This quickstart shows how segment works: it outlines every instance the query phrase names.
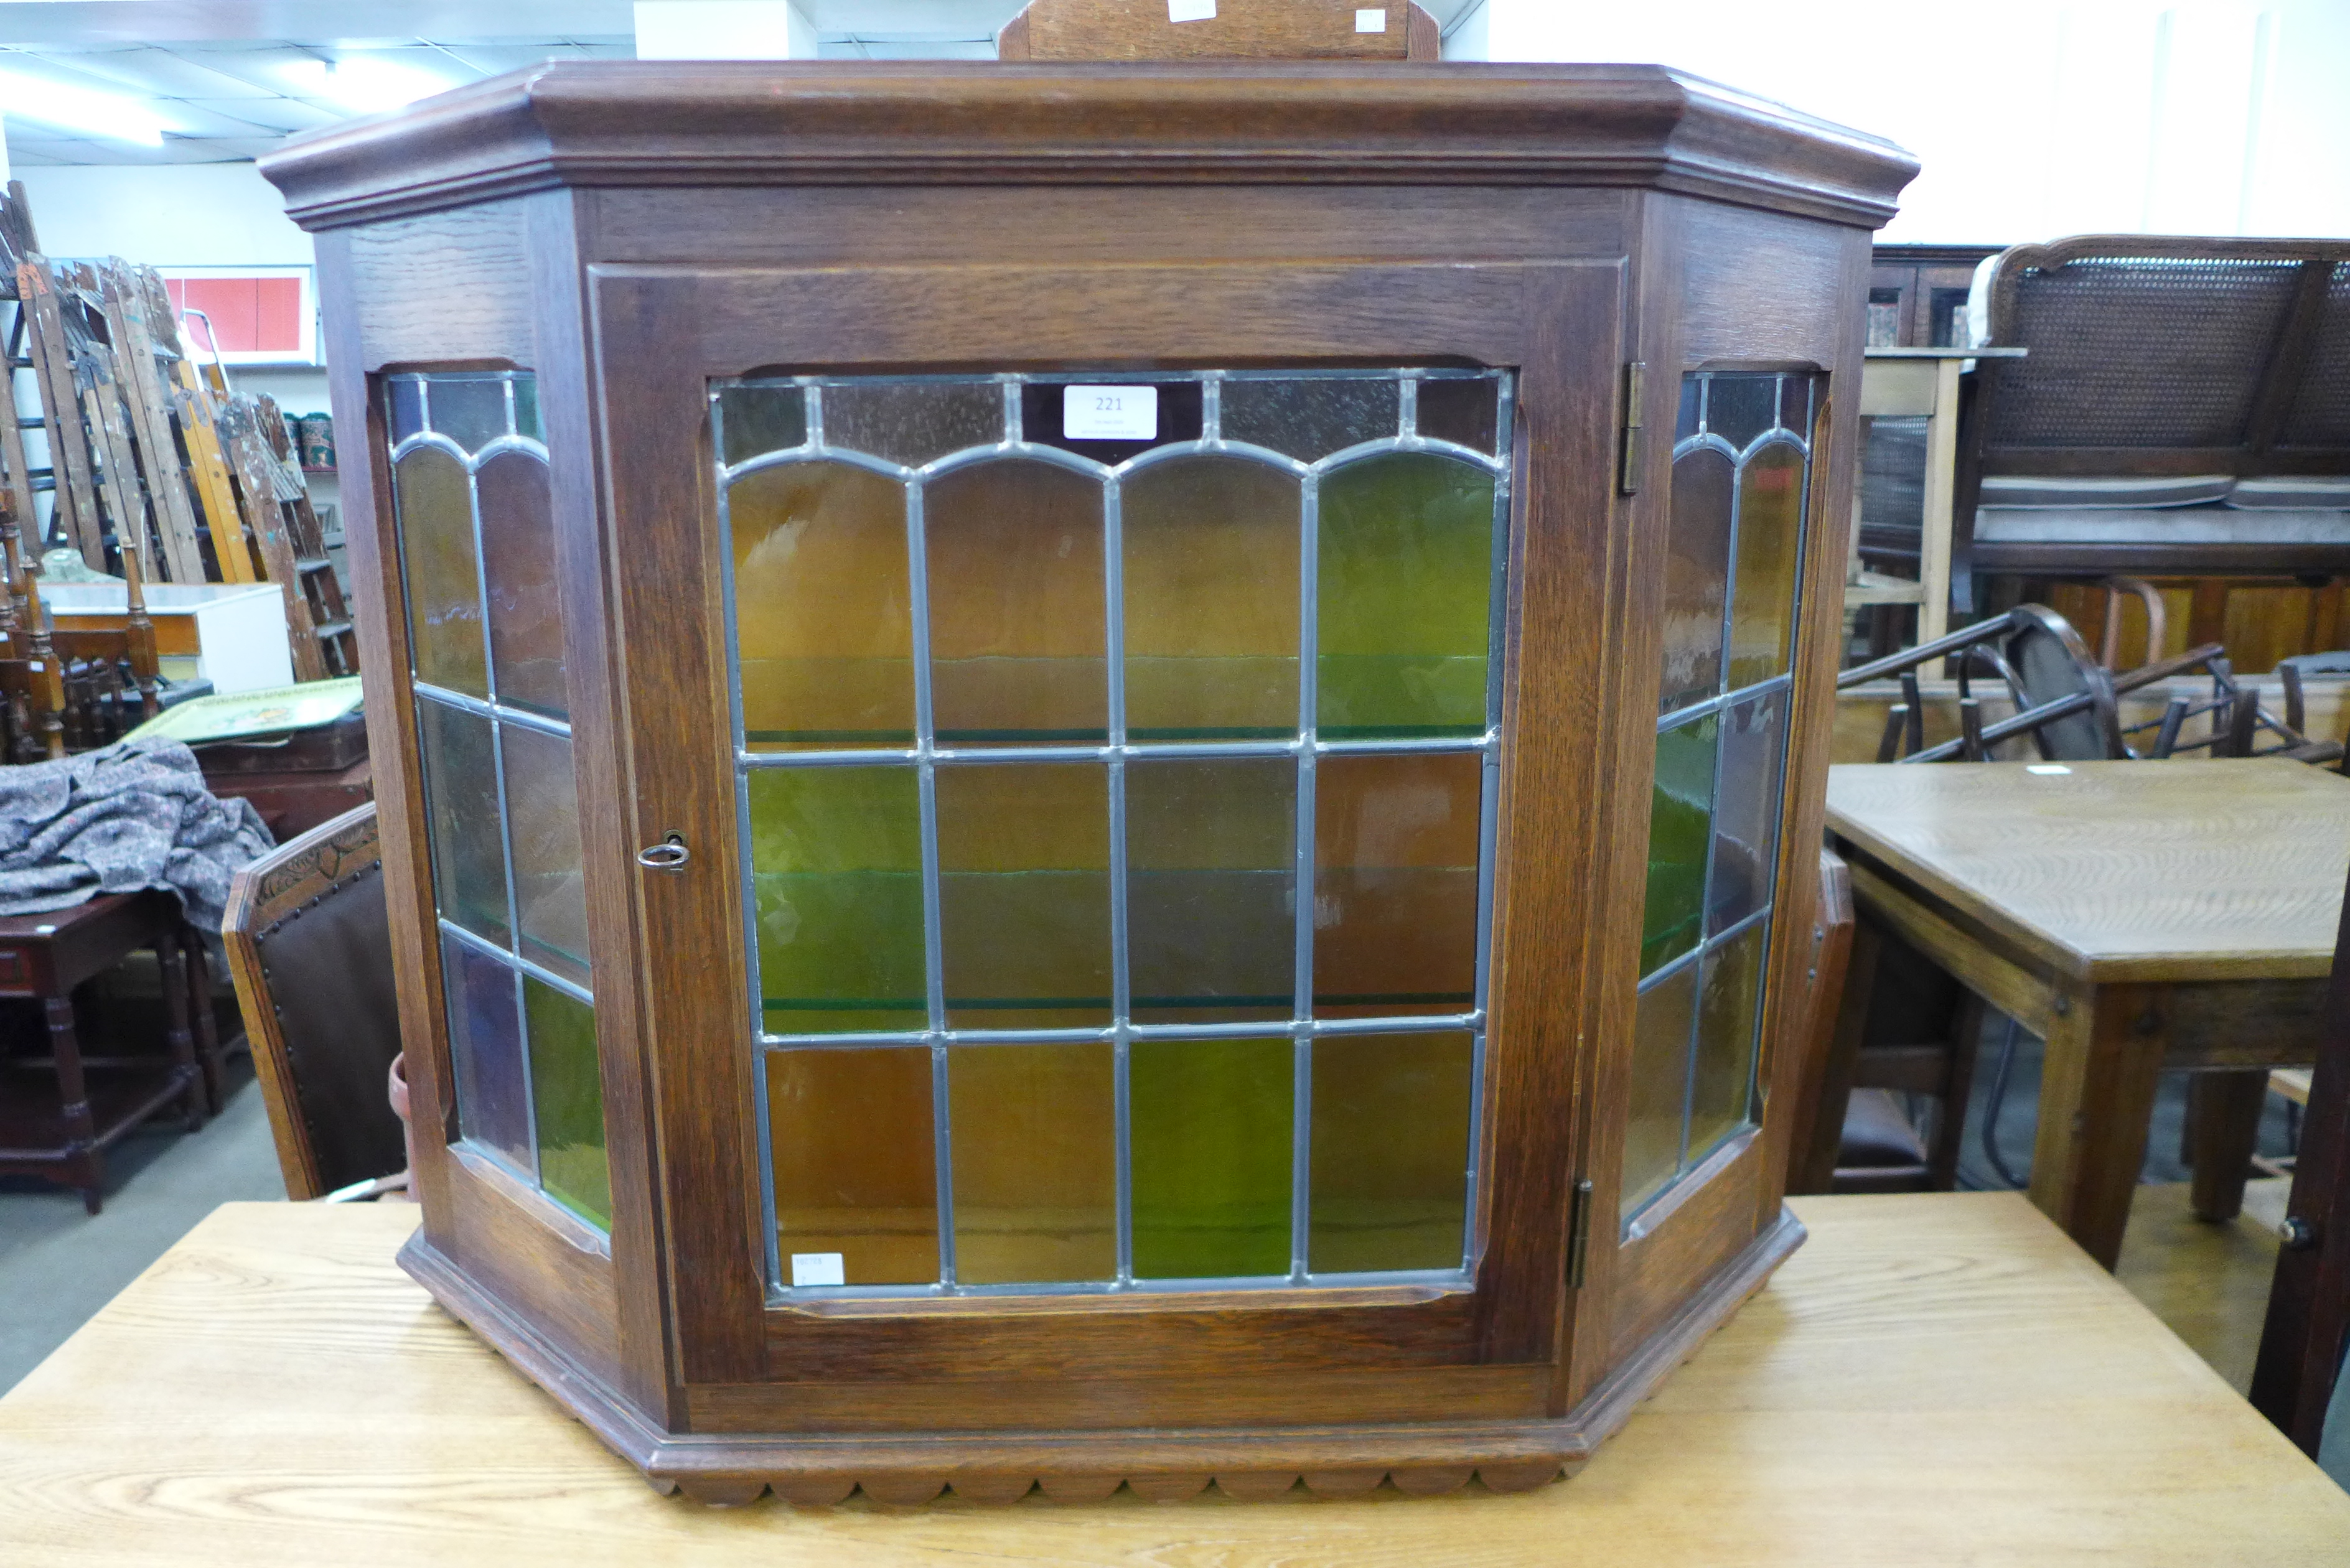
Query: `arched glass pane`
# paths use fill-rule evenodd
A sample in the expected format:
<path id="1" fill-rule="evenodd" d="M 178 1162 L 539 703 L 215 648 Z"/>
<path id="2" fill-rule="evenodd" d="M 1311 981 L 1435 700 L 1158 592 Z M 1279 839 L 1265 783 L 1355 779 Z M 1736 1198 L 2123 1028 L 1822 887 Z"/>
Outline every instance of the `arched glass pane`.
<path id="1" fill-rule="evenodd" d="M 1292 733 L 1298 722 L 1299 482 L 1263 463 L 1226 456 L 1180 458 L 1139 471 L 1123 486 L 1126 716 L 1129 739 L 1139 741 L 1265 737 Z"/>
<path id="2" fill-rule="evenodd" d="M 564 639 L 547 464 L 534 452 L 509 450 L 484 463 L 474 476 L 481 512 L 483 556 L 490 600 L 489 635 L 499 702 L 555 716 L 568 714 L 564 668 Z"/>
<path id="3" fill-rule="evenodd" d="M 412 660 L 418 680 L 484 700 L 488 694 L 479 576 L 477 573 L 470 482 L 463 463 L 442 449 L 425 447 L 411 451 L 394 464 L 394 496 L 401 548 Z"/>
<path id="4" fill-rule="evenodd" d="M 910 745 L 915 727 L 910 598 L 904 494 L 896 481 L 846 464 L 806 462 L 761 470 L 734 482 L 728 495 L 745 744 L 754 750 Z"/>
<path id="5" fill-rule="evenodd" d="M 1353 462 L 1324 478 L 1320 489 L 1318 724 L 1327 737 L 1386 737 L 1474 733 L 1485 728 L 1493 535 L 1494 475 L 1463 462 L 1425 453 L 1397 453 Z"/>
<path id="6" fill-rule="evenodd" d="M 1733 691 L 1784 672 L 1789 667 L 1796 586 L 1796 568 L 1803 518 L 1805 458 L 1794 445 L 1782 442 L 1767 445 L 1748 461 L 1740 474 L 1736 584 L 1731 612 L 1729 685 Z"/>
<path id="7" fill-rule="evenodd" d="M 941 743 L 1099 742 L 1107 734 L 1106 632 L 1101 489 L 1097 481 L 1034 460 L 1010 460 L 956 471 L 931 483 L 924 493 L 935 731 Z"/>
<path id="8" fill-rule="evenodd" d="M 1659 711 L 1667 713 L 1716 694 L 1720 690 L 1734 477 L 1732 460 L 1712 448 L 1697 448 L 1680 455 L 1673 463 L 1667 542 L 1665 598 L 1660 620 L 1661 668 Z"/>

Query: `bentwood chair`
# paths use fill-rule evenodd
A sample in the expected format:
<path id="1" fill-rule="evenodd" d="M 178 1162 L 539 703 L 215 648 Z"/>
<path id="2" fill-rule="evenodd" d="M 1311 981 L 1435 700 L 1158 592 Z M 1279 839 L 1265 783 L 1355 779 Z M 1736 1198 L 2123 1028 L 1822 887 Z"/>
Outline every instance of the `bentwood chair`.
<path id="1" fill-rule="evenodd" d="M 400 1045 L 375 806 L 370 802 L 303 834 L 238 873 L 230 892 L 223 935 L 285 1182 L 291 1198 L 359 1198 L 404 1187 L 406 1160 L 401 1126 L 386 1095 L 387 1079 Z"/>

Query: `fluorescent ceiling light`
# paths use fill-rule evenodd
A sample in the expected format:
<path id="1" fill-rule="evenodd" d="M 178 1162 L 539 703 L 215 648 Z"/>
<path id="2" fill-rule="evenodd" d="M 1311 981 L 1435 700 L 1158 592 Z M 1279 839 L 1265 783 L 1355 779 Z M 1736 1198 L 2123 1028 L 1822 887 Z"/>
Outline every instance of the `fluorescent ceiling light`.
<path id="1" fill-rule="evenodd" d="M 371 112 L 401 107 L 448 89 L 452 84 L 431 73 L 395 61 L 369 56 L 354 56 L 333 61 L 305 61 L 286 67 L 283 74 L 300 97 L 323 99 L 357 112 Z"/>
<path id="2" fill-rule="evenodd" d="M 161 146 L 165 125 L 141 101 L 126 96 L 78 88 L 12 73 L 0 73 L 0 116 L 35 121 L 83 134 L 151 146 Z"/>

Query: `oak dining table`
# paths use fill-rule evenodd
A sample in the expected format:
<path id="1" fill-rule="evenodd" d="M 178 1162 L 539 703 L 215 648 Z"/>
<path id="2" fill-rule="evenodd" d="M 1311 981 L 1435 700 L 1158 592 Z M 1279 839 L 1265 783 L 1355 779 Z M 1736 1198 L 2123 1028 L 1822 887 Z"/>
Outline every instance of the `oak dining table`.
<path id="1" fill-rule="evenodd" d="M 416 1215 L 408 1205 L 231 1204 L 203 1222 L 0 1401 L 0 1562 L 85 1568 L 166 1563 L 181 1568 L 368 1568 L 371 1565 L 934 1564 L 1496 1565 L 2131 1564 L 2133 1568 L 2339 1564 L 2350 1535 L 2350 1498 L 2018 1194 L 1807 1197 L 1791 1201 L 1812 1235 L 1792 1259 L 1572 1480 L 1520 1494 L 1407 1497 L 1388 1488 L 1343 1500 L 1230 1501 L 1212 1489 L 1187 1501 L 962 1503 L 950 1493 L 926 1507 L 799 1507 L 773 1499 L 727 1511 L 662 1496 L 436 1305 L 392 1262 Z"/>
<path id="2" fill-rule="evenodd" d="M 2167 1070 L 2195 1071 L 2196 1211 L 2220 1220 L 2238 1212 L 2271 1068 L 2312 1062 L 2350 857 L 2350 778 L 2289 759 L 2248 758 L 2050 763 L 1840 764 L 1829 769 L 1826 825 L 1849 864 L 1858 915 L 1918 950 L 1975 995 L 2046 1042 L 2029 1189 L 2032 1200 L 2108 1269 L 2117 1257 L 2144 1158 L 2158 1077 Z"/>

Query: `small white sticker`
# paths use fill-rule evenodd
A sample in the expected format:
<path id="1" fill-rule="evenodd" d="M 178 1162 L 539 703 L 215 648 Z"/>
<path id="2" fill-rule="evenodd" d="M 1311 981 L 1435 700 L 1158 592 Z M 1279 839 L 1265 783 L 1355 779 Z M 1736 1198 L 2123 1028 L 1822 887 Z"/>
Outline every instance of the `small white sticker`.
<path id="1" fill-rule="evenodd" d="M 2054 763 L 2027 764 L 2026 772 L 2038 775 L 2057 775 L 2067 774 L 2072 771 L 2067 765 Z"/>
<path id="2" fill-rule="evenodd" d="M 1217 14 L 1216 0 L 1168 0 L 1169 19 L 1173 24 L 1213 19 Z"/>
<path id="3" fill-rule="evenodd" d="M 1063 437 L 1069 440 L 1155 441 L 1158 437 L 1157 388 L 1148 386 L 1069 385 L 1064 389 Z"/>
<path id="4" fill-rule="evenodd" d="M 1387 29 L 1387 16 L 1384 7 L 1375 8 L 1357 8 L 1355 13 L 1355 31 L 1358 34 L 1383 34 Z"/>
<path id="5" fill-rule="evenodd" d="M 791 1256 L 792 1284 L 795 1288 L 843 1285 L 845 1282 L 844 1255 L 837 1252 L 796 1254 Z"/>

